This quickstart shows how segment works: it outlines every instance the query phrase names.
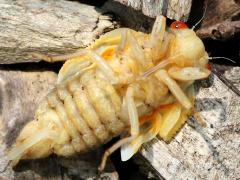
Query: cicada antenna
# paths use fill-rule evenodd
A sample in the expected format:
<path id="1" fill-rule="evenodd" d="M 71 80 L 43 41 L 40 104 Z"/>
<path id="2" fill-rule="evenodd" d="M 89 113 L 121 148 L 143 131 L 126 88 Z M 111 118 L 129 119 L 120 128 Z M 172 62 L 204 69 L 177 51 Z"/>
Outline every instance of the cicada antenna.
<path id="1" fill-rule="evenodd" d="M 201 18 L 191 29 L 194 30 L 195 29 L 197 25 L 199 25 L 205 16 L 207 8 L 207 4 L 208 0 L 207 0 L 204 6 L 204 10 L 203 14 Z"/>
<path id="2" fill-rule="evenodd" d="M 216 59 L 224 59 L 229 61 L 233 63 L 235 63 L 237 62 L 229 58 L 223 57 L 210 57 L 207 59 L 211 60 Z"/>

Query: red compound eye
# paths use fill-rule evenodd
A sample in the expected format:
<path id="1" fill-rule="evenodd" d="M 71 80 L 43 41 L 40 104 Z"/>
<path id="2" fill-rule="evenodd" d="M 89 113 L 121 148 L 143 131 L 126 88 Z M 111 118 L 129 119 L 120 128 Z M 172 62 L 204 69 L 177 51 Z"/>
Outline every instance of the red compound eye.
<path id="1" fill-rule="evenodd" d="M 184 23 L 180 21 L 174 21 L 170 26 L 170 28 L 175 29 L 181 29 L 188 28 L 188 26 Z"/>
<path id="2" fill-rule="evenodd" d="M 205 68 L 211 71 L 211 63 L 210 65 L 209 63 L 205 65 Z"/>

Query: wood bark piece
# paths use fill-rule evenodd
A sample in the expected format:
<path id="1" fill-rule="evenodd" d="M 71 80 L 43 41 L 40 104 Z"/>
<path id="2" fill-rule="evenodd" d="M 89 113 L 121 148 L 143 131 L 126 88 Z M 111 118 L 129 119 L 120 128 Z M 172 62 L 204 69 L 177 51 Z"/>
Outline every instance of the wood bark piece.
<path id="1" fill-rule="evenodd" d="M 198 35 L 202 38 L 210 38 L 214 39 L 223 40 L 230 38 L 231 38 L 235 35 L 240 32 L 240 16 L 239 18 L 240 10 L 240 5 L 239 1 L 233 0 L 224 1 L 220 0 L 208 0 L 207 3 L 207 9 L 205 17 L 202 22 L 201 27 L 197 32 Z"/>
<path id="2" fill-rule="evenodd" d="M 224 75 L 226 78 L 227 79 L 237 88 L 240 93 L 240 67 L 234 67 L 230 69 L 227 69 L 224 73 Z"/>
<path id="3" fill-rule="evenodd" d="M 41 99 L 44 96 L 54 87 L 56 80 L 56 74 L 50 71 L 46 71 L 42 70 L 38 71 L 22 71 L 2 69 L 0 72 L 0 172 L 6 167 L 8 161 L 5 154 L 8 148 L 12 143 L 20 131 L 27 122 L 33 119 L 35 109 L 37 104 Z M 11 179 L 74 179 L 105 179 L 114 180 L 118 179 L 118 175 L 110 162 L 107 165 L 106 173 L 104 173 L 98 178 L 97 168 L 103 153 L 103 149 L 100 148 L 96 151 L 70 158 L 67 158 L 52 156 L 48 158 L 40 160 L 21 161 L 13 171 L 11 167 L 7 167 L 6 171 L 0 174 L 0 179 L 8 180 Z"/>
<path id="4" fill-rule="evenodd" d="M 174 19 L 183 21 L 187 21 L 190 12 L 192 1 L 193 0 L 147 0 L 149 1 L 143 0 L 114 0 L 121 3 L 125 5 L 133 8 L 136 10 L 142 11 L 143 14 L 150 17 L 155 17 L 158 15 L 162 15 L 166 16 L 171 19 Z"/>
<path id="5" fill-rule="evenodd" d="M 227 87 L 231 90 L 237 95 L 240 96 L 240 67 L 229 66 L 223 65 L 214 65 L 214 69 L 213 67 L 212 70 Z"/>
<path id="6" fill-rule="evenodd" d="M 200 127 L 192 118 L 188 121 L 196 128 L 194 128 L 186 124 L 184 126 L 172 141 L 168 144 L 165 143 L 156 138 L 152 142 L 145 144 L 140 153 L 155 170 L 160 176 L 166 179 L 175 179 L 176 177 L 179 179 L 234 179 L 240 177 L 240 158 L 239 153 L 240 141 L 240 125 L 239 121 L 240 115 L 240 96 L 238 96 L 232 91 L 216 76 L 213 73 L 207 81 L 200 82 L 197 84 L 198 92 L 195 106 L 197 110 L 205 120 L 207 124 L 206 128 Z"/>
<path id="7" fill-rule="evenodd" d="M 64 54 L 74 52 L 79 48 L 85 47 L 90 44 L 93 40 L 104 32 L 113 29 L 115 26 L 110 17 L 102 14 L 101 10 L 93 6 L 82 4 L 76 1 L 72 1 L 60 0 L 56 1 L 52 0 L 47 1 L 41 0 L 0 0 L 0 64 L 25 62 L 34 61 L 33 58 L 29 56 L 29 52 L 41 52 L 45 54 Z"/>

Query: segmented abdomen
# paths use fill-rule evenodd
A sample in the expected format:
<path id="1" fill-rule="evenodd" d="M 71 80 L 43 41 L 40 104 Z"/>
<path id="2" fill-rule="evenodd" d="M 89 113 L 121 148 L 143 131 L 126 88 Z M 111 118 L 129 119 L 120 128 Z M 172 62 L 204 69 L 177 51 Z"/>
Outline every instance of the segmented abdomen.
<path id="1" fill-rule="evenodd" d="M 107 142 L 111 138 L 118 135 L 126 129 L 126 126 L 129 126 L 128 120 L 121 118 L 121 107 L 122 101 L 115 89 L 107 80 L 99 78 L 95 75 L 94 71 L 91 71 L 70 79 L 66 82 L 60 85 L 49 94 L 40 105 L 36 114 L 36 118 L 48 124 L 50 120 L 59 133 L 59 137 L 54 144 L 53 149 L 54 153 L 61 155 L 70 155 L 79 152 L 86 151 Z M 61 135 L 66 138 L 61 138 Z M 69 147 L 69 150 L 64 150 Z M 62 132 L 65 136 L 61 134 Z"/>

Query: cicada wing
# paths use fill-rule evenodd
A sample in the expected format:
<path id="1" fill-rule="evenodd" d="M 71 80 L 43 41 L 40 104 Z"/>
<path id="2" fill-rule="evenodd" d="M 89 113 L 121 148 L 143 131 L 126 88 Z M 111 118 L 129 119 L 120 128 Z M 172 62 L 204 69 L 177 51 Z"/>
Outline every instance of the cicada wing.
<path id="1" fill-rule="evenodd" d="M 133 140 L 129 143 L 124 144 L 121 148 L 121 159 L 122 161 L 126 161 L 130 159 L 139 149 L 143 143 L 150 141 L 157 135 L 160 129 L 161 121 L 162 121 L 162 117 L 160 113 L 157 113 L 155 117 L 154 115 L 154 118 L 150 120 L 151 124 L 151 125 L 148 129 L 141 133 Z"/>

